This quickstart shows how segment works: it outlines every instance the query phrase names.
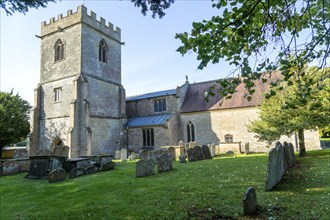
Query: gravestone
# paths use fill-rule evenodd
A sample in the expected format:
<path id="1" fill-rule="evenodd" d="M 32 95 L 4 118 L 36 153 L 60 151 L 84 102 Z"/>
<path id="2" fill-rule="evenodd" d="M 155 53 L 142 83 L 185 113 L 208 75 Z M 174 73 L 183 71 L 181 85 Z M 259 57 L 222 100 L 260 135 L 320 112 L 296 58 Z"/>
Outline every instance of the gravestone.
<path id="1" fill-rule="evenodd" d="M 86 175 L 96 173 L 99 171 L 99 168 L 95 165 L 94 164 L 89 166 L 85 169 L 85 173 Z"/>
<path id="2" fill-rule="evenodd" d="M 194 148 L 196 146 L 196 142 L 189 142 L 188 145 L 189 143 L 189 148 Z"/>
<path id="3" fill-rule="evenodd" d="M 294 151 L 294 147 L 292 143 L 289 143 L 288 146 L 290 153 L 292 162 L 292 166 L 295 166 L 296 162 L 296 157 Z"/>
<path id="4" fill-rule="evenodd" d="M 180 147 L 185 147 L 185 144 L 181 139 L 178 144 Z"/>
<path id="5" fill-rule="evenodd" d="M 150 154 L 150 159 L 152 159 L 156 164 L 157 162 L 157 157 L 161 155 L 163 152 L 161 149 L 154 149 L 156 150 L 152 150 Z"/>
<path id="6" fill-rule="evenodd" d="M 244 215 L 252 215 L 256 212 L 257 208 L 257 203 L 256 192 L 254 188 L 250 187 L 249 187 L 244 194 L 243 199 L 243 209 Z"/>
<path id="7" fill-rule="evenodd" d="M 155 162 L 152 160 L 141 160 L 136 163 L 136 177 L 142 177 L 149 176 L 154 174 L 154 168 Z"/>
<path id="8" fill-rule="evenodd" d="M 53 151 L 52 155 L 55 156 L 64 157 L 68 157 L 69 155 L 69 147 L 67 146 L 56 146 Z"/>
<path id="9" fill-rule="evenodd" d="M 59 182 L 60 181 L 64 181 L 66 178 L 66 170 L 65 170 L 62 168 L 58 168 L 53 170 L 49 173 L 48 178 L 49 183 Z"/>
<path id="10" fill-rule="evenodd" d="M 161 154 L 158 158 L 157 156 L 158 173 L 166 172 L 171 170 L 173 169 L 172 160 L 172 159 L 169 154 L 165 153 Z"/>
<path id="11" fill-rule="evenodd" d="M 111 161 L 110 161 L 106 163 L 101 165 L 100 171 L 104 171 L 113 170 L 116 164 L 115 162 Z"/>
<path id="12" fill-rule="evenodd" d="M 195 148 L 189 148 L 187 151 L 188 160 L 189 162 L 193 162 L 198 160 L 197 158 L 197 154 Z"/>
<path id="13" fill-rule="evenodd" d="M 127 159 L 127 149 L 126 148 L 122 148 L 121 151 L 121 161 L 126 161 Z"/>
<path id="14" fill-rule="evenodd" d="M 36 179 L 40 179 L 48 177 L 47 176 L 47 171 L 49 164 L 49 157 L 47 156 L 32 156 L 34 157 L 30 157 L 31 163 L 30 162 L 30 167 L 28 175 L 28 178 Z"/>
<path id="15" fill-rule="evenodd" d="M 116 150 L 115 153 L 115 159 L 117 160 L 121 159 L 121 151 L 120 150 Z"/>
<path id="16" fill-rule="evenodd" d="M 249 154 L 250 153 L 249 148 L 250 150 L 249 146 L 249 142 L 246 142 L 244 146 L 245 150 L 245 154 Z"/>
<path id="17" fill-rule="evenodd" d="M 176 159 L 176 152 L 174 147 L 169 147 L 168 149 L 168 153 L 173 161 L 177 160 Z"/>
<path id="18" fill-rule="evenodd" d="M 186 163 L 186 156 L 184 155 L 180 155 L 179 158 L 180 163 Z"/>
<path id="19" fill-rule="evenodd" d="M 85 175 L 85 170 L 81 168 L 77 167 L 72 169 L 71 169 L 69 173 L 69 178 L 74 178 Z"/>
<path id="20" fill-rule="evenodd" d="M 212 157 L 216 156 L 216 149 L 215 144 L 211 144 L 210 146 L 209 144 L 209 147 L 211 154 Z"/>
<path id="21" fill-rule="evenodd" d="M 137 159 L 139 158 L 139 154 L 138 154 L 134 152 L 133 152 L 129 155 L 128 160 L 132 160 Z"/>
<path id="22" fill-rule="evenodd" d="M 289 147 L 287 142 L 283 142 L 283 148 L 285 156 L 285 162 L 286 170 L 291 168 L 292 167 L 291 158 Z"/>
<path id="23" fill-rule="evenodd" d="M 282 178 L 286 171 L 286 166 L 285 155 L 283 147 L 281 143 L 279 142 L 278 141 L 276 147 L 278 152 L 277 156 L 278 176 L 277 178 L 278 180 L 278 183 Z"/>
<path id="24" fill-rule="evenodd" d="M 209 147 L 206 145 L 202 145 L 202 149 L 205 159 L 212 159 L 212 157 Z"/>
<path id="25" fill-rule="evenodd" d="M 36 152 L 36 156 L 50 156 L 51 155 L 51 151 L 47 149 L 41 149 Z"/>
<path id="26" fill-rule="evenodd" d="M 144 150 L 140 150 L 139 154 L 140 156 L 140 160 L 146 160 L 144 161 L 149 160 L 150 160 L 151 156 L 151 150 L 143 149 Z"/>
<path id="27" fill-rule="evenodd" d="M 204 160 L 205 158 L 202 148 L 199 146 L 195 146 L 194 148 L 196 153 L 197 159 L 198 160 Z"/>

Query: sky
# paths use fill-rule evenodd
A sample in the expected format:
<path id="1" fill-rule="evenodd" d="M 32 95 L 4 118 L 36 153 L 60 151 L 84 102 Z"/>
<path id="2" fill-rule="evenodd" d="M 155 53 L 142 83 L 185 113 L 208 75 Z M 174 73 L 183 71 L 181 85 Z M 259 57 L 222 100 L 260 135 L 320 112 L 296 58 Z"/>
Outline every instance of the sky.
<path id="1" fill-rule="evenodd" d="M 150 12 L 145 17 L 141 12 L 140 8 L 136 8 L 130 1 L 119 0 L 79 1 L 70 1 L 62 0 L 55 3 L 49 3 L 47 8 L 30 9 L 25 15 L 17 12 L 11 16 L 1 9 L 1 77 L 0 90 L 7 92 L 12 90 L 33 105 L 34 90 L 39 83 L 40 71 L 40 39 L 34 35 L 40 35 L 41 23 L 61 14 L 66 15 L 68 10 L 76 11 L 78 6 L 84 3 L 85 7 L 97 14 L 97 19 L 101 16 L 107 21 L 121 28 L 122 40 L 125 44 L 122 48 L 122 83 L 126 91 L 126 96 L 136 95 L 175 88 L 183 84 L 187 75 L 190 83 L 205 81 L 226 77 L 232 68 L 225 61 L 215 65 L 210 64 L 204 70 L 197 70 L 198 63 L 195 52 L 183 56 L 175 50 L 181 45 L 180 40 L 174 38 L 176 33 L 189 32 L 192 28 L 192 23 L 208 19 L 220 12 L 212 7 L 212 0 L 187 0 L 177 1 L 166 11 L 166 15 L 161 19 L 152 19 Z"/>

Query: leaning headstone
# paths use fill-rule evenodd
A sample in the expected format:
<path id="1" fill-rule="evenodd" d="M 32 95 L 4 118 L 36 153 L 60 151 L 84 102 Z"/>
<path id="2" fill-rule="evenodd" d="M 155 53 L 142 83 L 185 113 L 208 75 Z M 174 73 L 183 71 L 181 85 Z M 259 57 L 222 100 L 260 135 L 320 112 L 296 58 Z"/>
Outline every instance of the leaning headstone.
<path id="1" fill-rule="evenodd" d="M 126 148 L 122 148 L 121 151 L 121 161 L 126 161 L 127 159 L 127 149 Z"/>
<path id="2" fill-rule="evenodd" d="M 106 163 L 102 165 L 101 166 L 100 171 L 104 171 L 113 170 L 115 166 L 116 163 L 112 161 Z"/>
<path id="3" fill-rule="evenodd" d="M 121 151 L 120 150 L 116 150 L 115 153 L 115 159 L 117 160 L 121 159 Z"/>
<path id="4" fill-rule="evenodd" d="M 243 209 L 244 215 L 252 215 L 256 212 L 257 208 L 257 203 L 256 192 L 254 188 L 250 187 L 249 187 L 244 194 L 243 199 Z"/>
<path id="5" fill-rule="evenodd" d="M 188 160 L 189 162 L 193 162 L 198 160 L 197 158 L 197 154 L 195 148 L 189 148 L 187 151 Z"/>
<path id="6" fill-rule="evenodd" d="M 85 169 L 85 173 L 86 175 L 95 173 L 99 171 L 99 168 L 95 165 L 91 165 L 89 166 Z"/>
<path id="7" fill-rule="evenodd" d="M 202 148 L 199 146 L 195 146 L 194 148 L 196 152 L 197 158 L 197 160 L 204 160 L 205 158 Z"/>
<path id="8" fill-rule="evenodd" d="M 68 157 L 69 155 L 69 147 L 67 146 L 56 146 L 53 151 L 52 155 L 55 156 L 64 157 Z"/>
<path id="9" fill-rule="evenodd" d="M 77 167 L 72 169 L 69 171 L 69 178 L 74 178 L 85 175 L 85 170 L 81 168 Z"/>
<path id="10" fill-rule="evenodd" d="M 212 159 L 212 157 L 209 147 L 206 145 L 202 145 L 202 149 L 205 159 Z"/>
<path id="11" fill-rule="evenodd" d="M 145 160 L 145 161 L 150 159 L 151 150 L 143 149 L 144 150 L 140 150 L 139 155 L 140 153 L 140 160 Z"/>
<path id="12" fill-rule="evenodd" d="M 158 173 L 166 172 L 169 171 L 173 169 L 172 160 L 172 159 L 169 154 L 165 153 L 161 154 L 157 159 L 158 171 Z"/>
<path id="13" fill-rule="evenodd" d="M 63 168 L 60 168 L 53 170 L 49 173 L 48 178 L 49 183 L 59 182 L 60 181 L 64 181 L 66 178 L 66 170 L 62 169 Z"/>
<path id="14" fill-rule="evenodd" d="M 154 174 L 154 166 L 155 164 L 153 160 L 141 160 L 136 163 L 136 177 L 142 177 L 149 176 Z"/>
<path id="15" fill-rule="evenodd" d="M 186 156 L 184 155 L 180 155 L 179 158 L 180 163 L 186 163 Z"/>

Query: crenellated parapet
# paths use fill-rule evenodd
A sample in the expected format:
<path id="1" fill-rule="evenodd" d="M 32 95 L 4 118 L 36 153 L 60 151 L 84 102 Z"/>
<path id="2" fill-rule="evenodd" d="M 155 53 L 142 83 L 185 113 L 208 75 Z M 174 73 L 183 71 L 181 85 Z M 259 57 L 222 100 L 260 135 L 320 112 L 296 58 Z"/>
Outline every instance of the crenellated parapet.
<path id="1" fill-rule="evenodd" d="M 65 31 L 65 29 L 81 23 L 99 31 L 108 36 L 120 42 L 121 35 L 121 31 L 119 27 L 114 27 L 114 25 L 109 22 L 107 23 L 105 19 L 101 17 L 98 21 L 97 16 L 92 10 L 88 14 L 87 8 L 82 5 L 77 7 L 76 13 L 71 10 L 67 11 L 67 15 L 63 17 L 63 14 L 58 15 L 57 19 L 54 17 L 50 19 L 48 23 L 45 21 L 41 23 L 41 37 L 42 37 L 58 32 Z"/>

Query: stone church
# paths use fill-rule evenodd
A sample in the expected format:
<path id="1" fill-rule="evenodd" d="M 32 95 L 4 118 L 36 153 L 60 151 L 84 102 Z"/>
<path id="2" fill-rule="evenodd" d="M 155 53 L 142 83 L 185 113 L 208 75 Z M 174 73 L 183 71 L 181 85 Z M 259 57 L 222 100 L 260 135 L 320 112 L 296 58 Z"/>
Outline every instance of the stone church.
<path id="1" fill-rule="evenodd" d="M 232 99 L 226 99 L 217 94 L 208 102 L 204 102 L 204 92 L 217 81 L 211 81 L 190 84 L 188 79 L 180 86 L 171 90 L 161 91 L 129 97 L 125 97 L 125 90 L 121 82 L 121 30 L 106 21 L 101 17 L 98 21 L 94 12 L 89 13 L 84 6 L 79 6 L 76 11 L 69 10 L 66 16 L 61 15 L 41 24 L 41 57 L 40 82 L 35 90 L 34 104 L 31 116 L 31 131 L 29 149 L 29 155 L 35 155 L 37 151 L 42 149 L 53 150 L 57 145 L 69 146 L 69 157 L 74 157 L 94 155 L 114 155 L 115 151 L 122 148 L 127 148 L 133 151 L 138 151 L 143 148 L 157 148 L 177 145 L 180 140 L 184 142 L 195 142 L 199 144 L 216 144 L 220 146 L 245 143 L 249 142 L 252 151 L 267 151 L 266 144 L 257 141 L 252 133 L 247 132 L 246 124 L 251 120 L 257 118 L 257 108 L 262 99 L 262 92 L 267 91 L 267 85 L 260 82 L 256 83 L 256 91 L 251 102 L 246 101 L 246 93 L 243 85 L 239 85 Z M 316 149 L 320 147 L 318 132 L 306 132 L 306 146 Z M 285 139 L 295 144 L 294 137 Z"/>

